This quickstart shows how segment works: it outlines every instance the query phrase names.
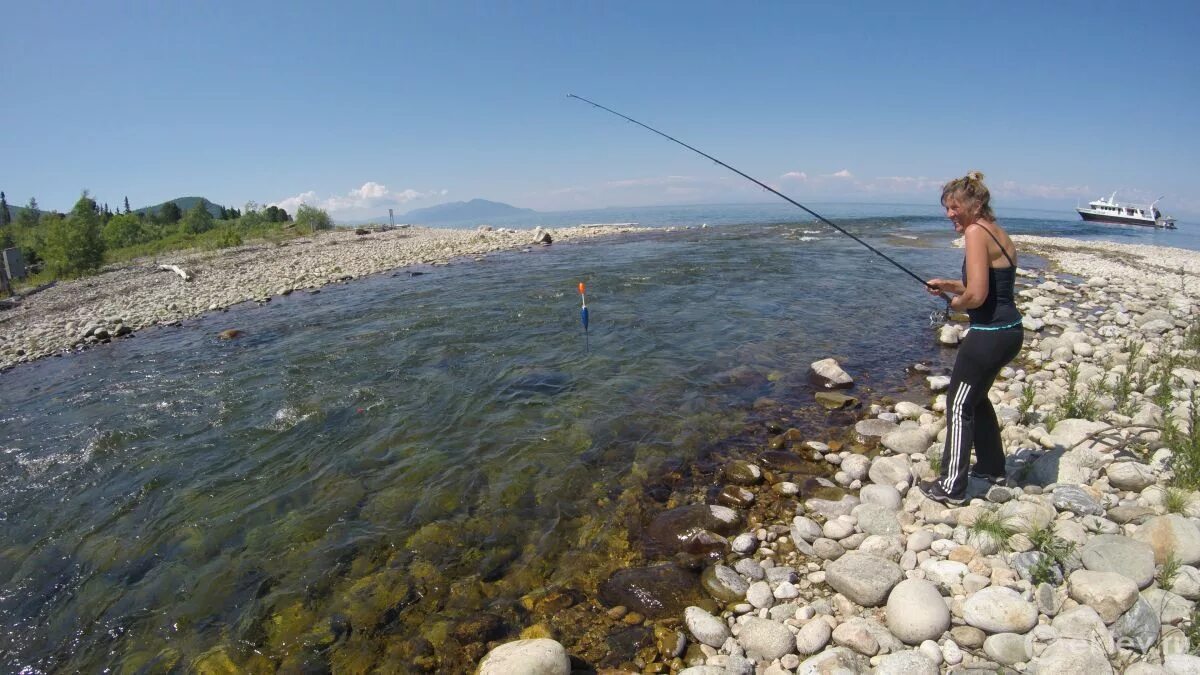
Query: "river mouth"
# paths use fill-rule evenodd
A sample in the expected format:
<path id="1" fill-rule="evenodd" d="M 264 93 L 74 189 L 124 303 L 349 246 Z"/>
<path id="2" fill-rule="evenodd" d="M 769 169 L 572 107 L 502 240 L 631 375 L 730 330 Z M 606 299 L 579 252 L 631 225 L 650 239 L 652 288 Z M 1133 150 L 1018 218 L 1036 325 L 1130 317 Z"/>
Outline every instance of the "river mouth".
<path id="1" fill-rule="evenodd" d="M 596 588 L 613 570 L 650 561 L 638 541 L 646 521 L 673 505 L 710 500 L 718 468 L 731 458 L 753 458 L 766 449 L 774 424 L 816 440 L 837 440 L 856 413 L 827 413 L 814 405 L 807 364 L 833 355 L 857 378 L 856 396 L 899 395 L 920 383 L 903 372 L 914 361 L 939 358 L 926 322 L 931 302 L 847 239 L 804 233 L 811 225 L 775 225 L 660 232 L 439 267 L 419 276 L 386 274 L 210 315 L 70 356 L 28 364 L 4 373 L 0 493 L 0 565 L 6 670 L 164 672 L 229 663 L 248 672 L 317 668 L 356 669 L 397 662 L 449 672 L 469 670 L 488 643 L 542 623 L 589 659 L 617 628 L 596 603 Z M 888 250 L 907 265 L 945 274 L 957 267 L 957 251 L 887 242 Z M 590 351 L 585 349 L 575 286 L 588 285 Z M 563 617 L 596 618 L 575 633 Z M 245 331 L 234 341 L 216 338 L 229 327 Z"/>

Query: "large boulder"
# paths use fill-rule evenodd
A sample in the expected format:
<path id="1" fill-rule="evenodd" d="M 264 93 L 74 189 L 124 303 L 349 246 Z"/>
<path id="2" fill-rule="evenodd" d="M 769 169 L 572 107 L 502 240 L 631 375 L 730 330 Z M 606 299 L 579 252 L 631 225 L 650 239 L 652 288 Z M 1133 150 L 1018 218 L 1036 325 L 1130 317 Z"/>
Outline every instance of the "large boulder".
<path id="1" fill-rule="evenodd" d="M 918 645 L 927 640 L 937 640 L 950 627 L 951 615 L 941 595 L 934 584 L 922 579 L 909 579 L 902 581 L 893 588 L 888 598 L 886 610 L 887 625 L 892 634 L 905 643 L 911 645 Z"/>
<path id="2" fill-rule="evenodd" d="M 1152 470 L 1148 465 L 1139 462 L 1123 461 L 1111 464 L 1107 467 L 1105 472 L 1110 484 L 1117 489 L 1138 492 L 1155 483 L 1156 478 Z"/>
<path id="3" fill-rule="evenodd" d="M 1111 631 L 1112 636 L 1122 647 L 1134 650 L 1144 654 L 1149 652 L 1151 648 L 1158 644 L 1161 633 L 1161 624 L 1159 615 L 1145 597 L 1139 596 L 1134 605 L 1112 624 Z"/>
<path id="4" fill-rule="evenodd" d="M 1138 588 L 1147 588 L 1154 580 L 1155 569 L 1154 550 L 1144 542 L 1120 535 L 1098 535 L 1089 540 L 1081 552 L 1081 560 L 1084 567 L 1092 571 L 1117 573 L 1134 581 Z"/>
<path id="5" fill-rule="evenodd" d="M 1138 597 L 1138 586 L 1130 579 L 1119 574 L 1111 572 L 1098 572 L 1087 570 L 1077 570 L 1069 576 L 1069 594 L 1072 599 L 1095 610 L 1106 624 L 1113 623 L 1134 604 Z"/>
<path id="6" fill-rule="evenodd" d="M 655 619 L 672 616 L 676 617 L 688 606 L 699 602 L 702 598 L 699 583 L 699 575 L 670 563 L 645 567 L 627 568 L 616 571 L 600 585 L 600 599 L 609 606 L 624 606 L 645 616 Z"/>
<path id="7" fill-rule="evenodd" d="M 1090 448 L 1082 447 L 1069 451 L 1059 447 L 1055 447 L 1041 456 L 1030 465 L 1029 482 L 1037 485 L 1062 484 L 1090 484 L 1094 474 L 1104 467 L 1111 460 L 1111 456 Z"/>
<path id="8" fill-rule="evenodd" d="M 505 643 L 488 652 L 479 664 L 477 675 L 510 675 L 514 673 L 521 673 L 529 675 L 568 675 L 572 672 L 570 659 L 564 647 L 556 641 L 548 639 L 529 639 Z"/>
<path id="9" fill-rule="evenodd" d="M 908 458 L 904 456 L 881 456 L 874 459 L 869 470 L 869 478 L 874 484 L 893 486 L 900 482 L 909 483 L 912 476 Z"/>
<path id="10" fill-rule="evenodd" d="M 724 539 L 711 535 L 729 535 L 739 530 L 739 518 L 736 511 L 722 506 L 695 504 L 671 509 L 658 514 L 645 530 L 643 541 L 647 555 L 651 557 L 667 557 L 679 552 L 702 554 L 724 550 Z"/>
<path id="11" fill-rule="evenodd" d="M 896 563 L 873 555 L 856 552 L 850 552 L 830 563 L 826 571 L 826 583 L 855 603 L 867 607 L 876 607 L 885 603 L 891 590 L 905 577 L 901 569 Z"/>
<path id="12" fill-rule="evenodd" d="M 1093 440 L 1085 441 L 1088 437 L 1111 428 L 1108 424 L 1089 420 L 1072 418 L 1058 421 L 1050 433 L 1050 438 L 1056 445 L 1068 450 L 1077 447 L 1101 447 Z"/>
<path id="13" fill-rule="evenodd" d="M 1134 532 L 1133 538 L 1150 545 L 1154 552 L 1156 564 L 1163 564 L 1171 553 L 1183 565 L 1193 565 L 1200 562 L 1200 529 L 1190 520 L 1177 514 L 1169 514 L 1148 520 Z"/>

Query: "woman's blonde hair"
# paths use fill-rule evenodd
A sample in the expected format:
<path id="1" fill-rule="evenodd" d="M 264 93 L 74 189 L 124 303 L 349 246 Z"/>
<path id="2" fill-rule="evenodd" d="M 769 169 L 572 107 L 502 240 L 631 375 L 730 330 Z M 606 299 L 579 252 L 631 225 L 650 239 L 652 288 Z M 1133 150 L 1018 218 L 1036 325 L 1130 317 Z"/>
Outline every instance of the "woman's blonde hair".
<path id="1" fill-rule="evenodd" d="M 983 174 L 978 171 L 970 171 L 965 176 L 951 180 L 944 185 L 941 198 L 941 203 L 944 207 L 948 200 L 952 198 L 962 206 L 974 213 L 975 217 L 994 222 L 995 216 L 990 204 L 990 192 L 983 182 Z"/>

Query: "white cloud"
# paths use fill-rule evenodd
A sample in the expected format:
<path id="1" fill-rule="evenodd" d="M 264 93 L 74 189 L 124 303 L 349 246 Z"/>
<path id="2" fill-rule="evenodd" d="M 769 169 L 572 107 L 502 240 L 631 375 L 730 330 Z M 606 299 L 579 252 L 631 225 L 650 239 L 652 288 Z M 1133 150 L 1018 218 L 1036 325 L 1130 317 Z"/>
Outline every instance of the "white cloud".
<path id="1" fill-rule="evenodd" d="M 804 181 L 808 180 L 808 176 L 806 172 L 800 171 L 790 171 L 781 176 L 781 180 L 791 180 Z"/>
<path id="2" fill-rule="evenodd" d="M 358 188 L 350 190 L 345 194 L 322 198 L 314 191 L 308 191 L 277 201 L 272 204 L 293 213 L 302 203 L 328 211 L 332 216 L 353 217 L 364 215 L 372 215 L 383 209 L 398 206 L 422 199 L 447 195 L 449 191 L 444 189 L 425 192 L 409 189 L 394 192 L 384 185 L 373 181 L 368 181 Z"/>
<path id="3" fill-rule="evenodd" d="M 849 170 L 843 169 L 832 174 L 831 177 L 848 179 L 852 179 L 854 177 Z"/>

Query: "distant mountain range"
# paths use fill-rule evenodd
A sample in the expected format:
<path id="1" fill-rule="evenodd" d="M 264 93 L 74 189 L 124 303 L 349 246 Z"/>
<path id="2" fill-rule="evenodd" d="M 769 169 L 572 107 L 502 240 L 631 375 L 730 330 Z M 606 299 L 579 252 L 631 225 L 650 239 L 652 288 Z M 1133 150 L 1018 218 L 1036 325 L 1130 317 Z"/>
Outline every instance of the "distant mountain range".
<path id="1" fill-rule="evenodd" d="M 532 209 L 515 207 L 508 204 L 481 199 L 473 199 L 465 202 L 452 202 L 425 208 L 415 209 L 397 217 L 401 222 L 419 224 L 477 220 L 483 221 L 499 217 L 538 213 Z"/>

